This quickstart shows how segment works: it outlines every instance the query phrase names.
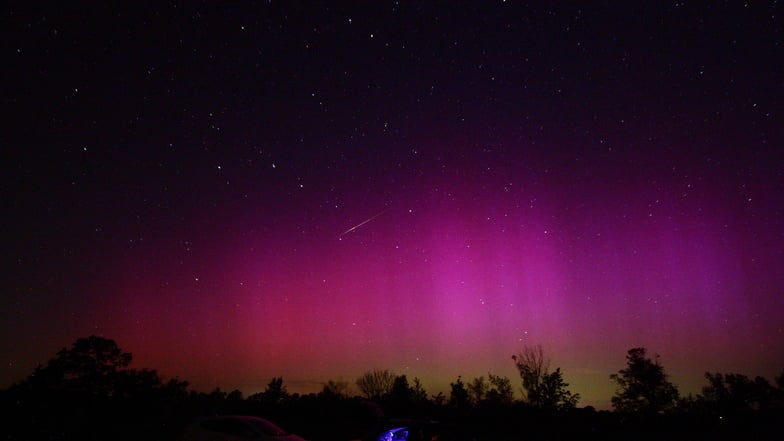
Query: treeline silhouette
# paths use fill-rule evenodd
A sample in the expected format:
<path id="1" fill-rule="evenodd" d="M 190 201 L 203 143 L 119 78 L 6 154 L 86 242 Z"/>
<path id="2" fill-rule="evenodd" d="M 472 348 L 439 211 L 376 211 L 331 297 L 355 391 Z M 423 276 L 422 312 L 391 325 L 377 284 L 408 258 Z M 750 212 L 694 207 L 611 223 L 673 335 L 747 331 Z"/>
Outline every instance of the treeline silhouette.
<path id="1" fill-rule="evenodd" d="M 78 339 L 71 347 L 62 349 L 44 366 L 40 366 L 26 379 L 0 392 L 0 398 L 7 420 L 0 434 L 7 440 L 176 440 L 186 425 L 206 416 L 225 414 L 254 415 L 264 417 L 309 440 L 375 440 L 386 429 L 406 421 L 438 421 L 438 440 L 605 439 L 780 439 L 784 407 L 784 370 L 772 383 L 761 377 L 750 378 L 740 374 L 706 373 L 706 384 L 699 395 L 682 397 L 667 376 L 658 356 L 648 358 L 645 348 L 631 348 L 626 355 L 626 367 L 609 376 L 618 386 L 612 401 L 614 411 L 597 411 L 590 406 L 578 408 L 580 396 L 571 392 L 558 367 L 552 370 L 541 346 L 524 348 L 511 358 L 520 376 L 519 388 L 524 398 L 515 399 L 513 382 L 509 378 L 491 374 L 466 380 L 458 376 L 447 393 L 428 394 L 420 380 L 379 368 L 364 373 L 352 385 L 344 381 L 327 380 L 319 393 L 304 394 L 288 393 L 283 377 L 272 378 L 264 391 L 246 397 L 238 390 L 224 391 L 219 388 L 207 393 L 191 390 L 187 381 L 172 379 L 164 380 L 155 370 L 130 368 L 132 354 L 121 350 L 114 340 L 96 336 Z M 354 385 L 360 394 L 351 394 Z"/>

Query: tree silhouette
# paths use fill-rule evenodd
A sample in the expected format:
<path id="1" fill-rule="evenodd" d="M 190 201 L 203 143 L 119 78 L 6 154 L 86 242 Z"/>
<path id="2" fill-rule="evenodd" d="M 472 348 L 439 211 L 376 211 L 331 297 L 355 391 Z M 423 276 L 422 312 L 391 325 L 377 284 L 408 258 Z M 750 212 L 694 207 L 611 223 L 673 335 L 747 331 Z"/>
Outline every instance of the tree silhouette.
<path id="1" fill-rule="evenodd" d="M 518 354 L 512 356 L 521 378 L 524 400 L 532 406 L 546 409 L 557 410 L 573 408 L 579 400 L 579 394 L 573 394 L 568 389 L 569 384 L 563 381 L 560 367 L 550 374 L 549 369 L 549 361 L 545 357 L 541 345 L 534 347 L 527 346 Z"/>
<path id="2" fill-rule="evenodd" d="M 248 397 L 251 400 L 274 404 L 282 402 L 289 398 L 289 395 L 283 383 L 283 377 L 273 377 L 266 387 L 265 391 L 254 394 Z"/>
<path id="3" fill-rule="evenodd" d="M 387 396 L 391 391 L 395 378 L 395 374 L 388 370 L 375 369 L 365 373 L 356 380 L 356 384 L 362 394 L 367 398 L 371 400 L 379 400 Z"/>
<path id="4" fill-rule="evenodd" d="M 125 369 L 116 372 L 114 375 L 112 395 L 125 398 L 148 398 L 157 391 L 165 391 L 162 380 L 156 371 L 151 369 Z"/>
<path id="5" fill-rule="evenodd" d="M 175 378 L 170 378 L 166 383 L 161 386 L 164 395 L 169 397 L 173 399 L 177 399 L 181 400 L 187 397 L 188 393 L 189 382 L 180 380 Z"/>
<path id="6" fill-rule="evenodd" d="M 744 375 L 730 373 L 726 374 L 706 372 L 705 376 L 709 384 L 702 388 L 702 393 L 698 398 L 710 409 L 719 414 L 726 415 L 767 411 L 775 400 L 777 390 L 763 377 L 756 377 L 752 380 Z"/>
<path id="7" fill-rule="evenodd" d="M 437 394 L 433 395 L 431 395 L 430 399 L 436 406 L 440 407 L 444 405 L 447 402 L 446 397 L 443 392 L 438 392 Z"/>
<path id="8" fill-rule="evenodd" d="M 492 374 L 488 374 L 489 387 L 485 394 L 485 398 L 487 401 L 503 405 L 510 405 L 514 400 L 512 384 L 509 378 L 502 376 L 497 376 Z"/>
<path id="9" fill-rule="evenodd" d="M 132 354 L 121 350 L 115 341 L 102 337 L 93 335 L 89 337 L 76 339 L 71 348 L 64 348 L 57 353 L 55 358 L 51 359 L 45 368 L 38 368 L 30 379 L 32 383 L 49 387 L 86 392 L 100 396 L 114 395 L 118 386 L 120 372 L 126 369 L 132 360 Z M 123 382 L 128 382 L 126 377 Z"/>
<path id="10" fill-rule="evenodd" d="M 579 394 L 573 394 L 568 389 L 569 384 L 563 380 L 560 368 L 556 368 L 555 372 L 549 373 L 545 373 L 542 378 L 538 392 L 538 402 L 541 407 L 549 409 L 555 409 L 562 410 L 574 408 L 579 400 Z"/>
<path id="11" fill-rule="evenodd" d="M 207 396 L 210 400 L 217 401 L 223 401 L 227 398 L 228 393 L 224 391 L 219 387 L 217 387 L 211 391 Z"/>
<path id="12" fill-rule="evenodd" d="M 514 401 L 512 384 L 510 380 L 506 377 L 489 374 L 486 380 L 484 376 L 476 377 L 470 382 L 464 385 L 470 399 L 473 404 L 478 404 L 482 402 L 486 402 L 503 405 L 509 405 Z"/>
<path id="13" fill-rule="evenodd" d="M 549 367 L 549 361 L 545 359 L 543 350 L 541 345 L 533 347 L 527 346 L 518 354 L 512 356 L 521 378 L 522 382 L 522 391 L 524 400 L 531 404 L 536 404 L 539 400 L 540 393 L 539 391 L 543 375 L 546 373 Z"/>
<path id="14" fill-rule="evenodd" d="M 407 379 L 406 375 L 395 376 L 392 387 L 390 391 L 389 396 L 390 400 L 400 403 L 410 403 L 413 398 L 413 390 L 410 385 Z"/>
<path id="15" fill-rule="evenodd" d="M 459 375 L 455 383 L 450 383 L 451 388 L 449 402 L 448 400 L 449 405 L 458 409 L 464 409 L 468 407 L 470 403 L 470 398 L 469 393 L 464 384 L 460 376 Z"/>
<path id="16" fill-rule="evenodd" d="M 546 433 L 572 440 L 584 434 L 588 438 L 651 438 L 638 430 L 660 430 L 661 438 L 671 435 L 683 437 L 682 429 L 715 429 L 756 439 L 779 439 L 775 436 L 764 438 L 763 433 L 776 433 L 784 405 L 784 370 L 772 383 L 763 378 L 734 374 L 706 373 L 707 384 L 698 397 L 677 401 L 677 389 L 669 383 L 658 358 L 648 359 L 644 348 L 628 350 L 626 367 L 610 377 L 620 386 L 613 400 L 615 415 L 590 409 L 558 414 L 554 412 L 532 412 L 522 419 L 515 404 L 512 382 L 506 377 L 489 374 L 464 382 L 459 375 L 449 390 L 429 398 L 420 380 L 382 370 L 367 372 L 356 383 L 367 386 L 362 393 L 377 402 L 346 397 L 349 382 L 328 380 L 320 394 L 288 395 L 282 377 L 273 377 L 264 391 L 244 399 L 239 389 L 227 393 L 219 388 L 206 392 L 188 391 L 188 383 L 174 378 L 164 382 L 154 369 L 130 369 L 131 354 L 122 351 L 113 340 L 93 336 L 77 340 L 72 346 L 64 349 L 25 381 L 0 392 L 0 403 L 6 411 L 5 439 L 174 439 L 183 425 L 205 414 L 238 413 L 266 415 L 310 439 L 376 439 L 384 418 L 426 422 L 432 418 L 449 420 L 443 439 L 505 439 L 544 438 Z M 552 371 L 541 347 L 528 347 L 513 358 L 522 378 L 527 403 L 545 411 L 574 408 L 580 396 L 569 391 L 559 367 Z M 629 416 L 625 412 L 648 414 L 671 409 L 678 403 L 678 412 L 651 421 L 657 426 L 625 424 Z M 422 433 L 412 432 L 413 438 L 421 439 Z M 705 418 L 720 415 L 734 418 Z"/>
<path id="17" fill-rule="evenodd" d="M 236 389 L 234 389 L 226 395 L 226 400 L 231 401 L 242 401 L 244 398 L 243 394 L 240 390 Z"/>
<path id="18" fill-rule="evenodd" d="M 283 384 L 283 377 L 273 377 L 267 387 L 264 393 L 266 398 L 271 402 L 278 403 L 288 398 L 288 393 L 286 388 Z"/>
<path id="19" fill-rule="evenodd" d="M 646 348 L 639 347 L 630 349 L 627 354 L 627 367 L 609 377 L 618 384 L 618 389 L 612 399 L 612 405 L 618 411 L 627 413 L 650 414 L 670 410 L 675 406 L 679 396 L 677 388 L 668 381 L 663 367 L 659 363 L 657 355 L 654 361 L 646 357 Z"/>
<path id="20" fill-rule="evenodd" d="M 413 378 L 413 387 L 409 382 L 405 374 L 395 377 L 392 388 L 385 400 L 385 408 L 391 415 L 412 417 L 413 416 L 423 416 L 424 410 L 427 406 L 427 394 L 418 378 Z"/>
<path id="21" fill-rule="evenodd" d="M 784 370 L 783 368 L 780 374 L 774 378 L 774 381 L 776 386 L 773 393 L 772 407 L 776 410 L 780 412 L 784 413 Z"/>
<path id="22" fill-rule="evenodd" d="M 482 375 L 473 379 L 467 386 L 467 390 L 471 399 L 474 403 L 478 403 L 484 398 L 486 393 L 488 389 L 488 385 L 486 381 Z"/>
<path id="23" fill-rule="evenodd" d="M 420 379 L 414 376 L 413 380 L 412 393 L 412 397 L 415 401 L 420 402 L 425 402 L 429 399 L 426 391 L 423 386 Z"/>
<path id="24" fill-rule="evenodd" d="M 349 383 L 345 381 L 328 380 L 323 386 L 322 390 L 320 394 L 325 397 L 344 398 L 348 395 Z"/>

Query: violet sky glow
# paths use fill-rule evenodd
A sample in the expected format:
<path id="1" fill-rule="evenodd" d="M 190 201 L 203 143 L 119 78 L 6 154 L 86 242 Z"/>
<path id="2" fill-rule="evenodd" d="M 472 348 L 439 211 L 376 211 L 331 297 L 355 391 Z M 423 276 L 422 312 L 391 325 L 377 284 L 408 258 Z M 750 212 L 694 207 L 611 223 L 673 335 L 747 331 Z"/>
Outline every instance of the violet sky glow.
<path id="1" fill-rule="evenodd" d="M 76 338 L 96 333 L 114 339 L 135 357 L 134 365 L 191 381 L 197 389 L 261 391 L 272 376 L 282 376 L 290 392 L 314 392 L 329 379 L 352 381 L 364 371 L 380 367 L 421 379 L 429 393 L 448 392 L 449 381 L 494 373 L 518 380 L 510 356 L 526 345 L 540 344 L 585 404 L 607 408 L 614 388 L 607 376 L 623 367 L 626 350 L 640 345 L 657 354 L 683 394 L 699 392 L 705 370 L 772 377 L 784 367 L 784 195 L 782 11 L 779 6 L 692 4 L 545 6 L 482 2 L 461 8 L 383 1 L 370 6 L 299 7 L 273 4 L 158 5 L 151 10 L 102 8 L 80 11 L 13 6 L 5 13 L 8 84 L 2 98 L 14 115 L 3 138 L 4 198 L 14 215 L 4 222 L 2 385 L 19 380 Z"/>

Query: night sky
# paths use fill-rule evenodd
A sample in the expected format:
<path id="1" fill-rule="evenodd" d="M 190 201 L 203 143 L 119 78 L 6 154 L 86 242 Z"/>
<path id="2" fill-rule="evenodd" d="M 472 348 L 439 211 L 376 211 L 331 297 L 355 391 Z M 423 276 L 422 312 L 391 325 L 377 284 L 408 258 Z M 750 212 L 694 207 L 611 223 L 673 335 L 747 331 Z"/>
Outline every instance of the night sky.
<path id="1" fill-rule="evenodd" d="M 585 404 L 607 409 L 614 387 L 608 376 L 624 367 L 626 350 L 640 345 L 657 354 L 681 393 L 699 392 L 705 370 L 772 377 L 784 366 L 784 8 L 777 2 L 536 2 L 507 2 L 189 2 L 7 3 L 2 9 L 2 161 L 1 388 L 18 381 L 81 336 L 104 335 L 134 354 L 134 365 L 189 381 L 196 390 L 262 391 L 273 376 L 282 376 L 289 392 L 316 392 L 327 379 L 353 381 L 362 373 L 378 367 L 421 379 L 429 393 L 446 392 L 457 376 L 504 375 L 520 383 L 510 356 L 526 346 L 540 344 Z"/>

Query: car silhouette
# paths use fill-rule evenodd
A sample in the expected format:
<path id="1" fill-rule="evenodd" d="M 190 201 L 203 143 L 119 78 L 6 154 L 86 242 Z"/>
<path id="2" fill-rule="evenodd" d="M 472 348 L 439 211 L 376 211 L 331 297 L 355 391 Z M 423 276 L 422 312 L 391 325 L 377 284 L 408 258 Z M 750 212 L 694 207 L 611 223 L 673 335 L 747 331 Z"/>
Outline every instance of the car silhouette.
<path id="1" fill-rule="evenodd" d="M 302 437 L 288 432 L 266 419 L 254 416 L 234 415 L 225 415 L 205 418 L 185 428 L 180 436 L 179 441 L 214 441 L 218 440 L 227 441 L 243 440 L 276 441 L 305 441 Z"/>

